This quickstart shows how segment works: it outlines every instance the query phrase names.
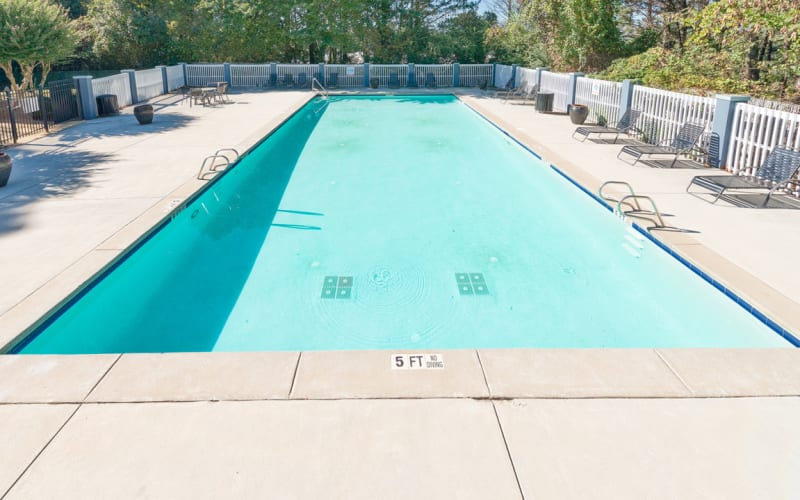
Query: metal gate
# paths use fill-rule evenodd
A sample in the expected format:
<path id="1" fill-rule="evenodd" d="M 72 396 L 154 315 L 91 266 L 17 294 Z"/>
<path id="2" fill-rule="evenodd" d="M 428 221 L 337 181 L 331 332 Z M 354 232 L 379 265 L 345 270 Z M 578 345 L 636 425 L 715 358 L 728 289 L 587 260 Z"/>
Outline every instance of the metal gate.
<path id="1" fill-rule="evenodd" d="M 49 131 L 49 126 L 79 117 L 79 109 L 73 80 L 53 81 L 45 87 L 33 90 L 12 91 L 7 88 L 0 93 L 0 144 L 7 144 L 16 143 L 20 138 L 44 131 Z"/>

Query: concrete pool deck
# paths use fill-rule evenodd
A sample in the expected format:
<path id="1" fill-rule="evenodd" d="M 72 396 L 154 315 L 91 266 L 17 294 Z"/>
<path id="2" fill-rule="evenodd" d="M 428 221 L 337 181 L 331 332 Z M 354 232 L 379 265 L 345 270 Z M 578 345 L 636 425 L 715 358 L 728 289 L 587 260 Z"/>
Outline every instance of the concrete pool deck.
<path id="1" fill-rule="evenodd" d="M 143 354 L 76 356 L 0 356 L 0 498 L 251 498 L 409 498 L 793 498 L 800 489 L 800 352 L 796 349 L 521 349 L 515 350 L 442 351 L 445 369 L 393 370 L 390 352 Z M 10 184 L 0 191 L 0 252 L 7 264 L 0 296 L 0 346 L 9 343 L 204 184 L 194 178 L 204 157 L 223 147 L 248 148 L 311 97 L 305 92 L 235 94 L 235 104 L 207 108 L 165 101 L 152 127 L 137 126 L 128 108 L 120 116 L 89 121 L 11 149 L 16 163 Z M 800 210 L 752 210 L 709 204 L 682 192 L 695 170 L 632 167 L 614 158 L 619 147 L 573 141 L 568 118 L 534 113 L 531 106 L 506 104 L 474 91 L 461 98 L 593 192 L 604 180 L 627 180 L 640 192 L 654 197 L 671 224 L 697 233 L 653 231 L 659 238 L 795 333 L 800 332 L 800 293 L 793 258 L 800 243 Z"/>

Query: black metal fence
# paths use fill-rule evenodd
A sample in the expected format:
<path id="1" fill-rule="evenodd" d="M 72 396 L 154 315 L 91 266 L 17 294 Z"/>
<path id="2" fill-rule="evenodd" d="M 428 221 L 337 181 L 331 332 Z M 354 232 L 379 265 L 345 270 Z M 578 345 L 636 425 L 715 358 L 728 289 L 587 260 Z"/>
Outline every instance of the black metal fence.
<path id="1" fill-rule="evenodd" d="M 55 124 L 80 117 L 77 94 L 72 80 L 63 80 L 49 83 L 46 87 L 33 90 L 17 91 L 4 90 L 0 92 L 0 144 L 7 144 L 16 143 L 20 138 L 43 131 L 49 131 L 49 127 Z"/>

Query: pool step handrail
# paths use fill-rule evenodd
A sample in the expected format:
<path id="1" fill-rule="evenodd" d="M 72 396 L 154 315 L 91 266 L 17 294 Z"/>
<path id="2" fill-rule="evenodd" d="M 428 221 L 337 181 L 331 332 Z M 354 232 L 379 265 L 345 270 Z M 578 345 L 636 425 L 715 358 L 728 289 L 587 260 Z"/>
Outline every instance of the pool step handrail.
<path id="1" fill-rule="evenodd" d="M 239 157 L 240 159 L 240 155 L 239 153 L 236 149 L 232 148 L 224 148 L 217 150 L 214 155 L 219 155 L 226 152 L 231 152 L 235 154 L 233 161 L 234 162 L 238 161 Z"/>
<path id="2" fill-rule="evenodd" d="M 239 152 L 233 148 L 223 148 L 218 150 L 212 155 L 205 158 L 197 175 L 197 179 L 202 180 L 209 180 L 209 174 L 215 174 L 219 171 L 221 167 L 227 168 L 232 163 L 238 161 L 240 157 Z M 224 163 L 216 163 L 218 158 L 224 159 Z M 230 159 L 230 153 L 236 154 L 233 160 L 233 162 Z"/>
<path id="3" fill-rule="evenodd" d="M 316 77 L 312 78 L 311 90 L 324 97 L 327 99 L 329 96 L 328 90 L 325 87 Z"/>
<path id="4" fill-rule="evenodd" d="M 618 203 L 620 200 L 607 195 L 603 191 L 606 186 L 615 185 L 625 186 L 628 190 L 630 195 L 636 195 L 632 187 L 628 182 L 622 181 L 613 181 L 607 181 L 602 184 L 599 189 L 598 192 L 599 197 L 605 201 L 612 203 Z M 633 199 L 635 206 L 635 210 L 641 210 L 640 206 L 637 199 Z"/>
<path id="5" fill-rule="evenodd" d="M 656 205 L 655 201 L 649 196 L 643 195 L 630 194 L 622 197 L 617 203 L 615 213 L 621 216 L 624 216 L 630 213 L 636 216 L 653 216 L 658 220 L 654 228 L 663 228 L 667 227 L 664 223 L 660 212 Z M 637 209 L 626 212 L 622 209 L 622 205 L 627 202 L 630 203 L 629 200 L 632 200 L 636 203 Z M 638 199 L 649 201 L 652 207 L 652 210 L 642 210 L 639 206 Z"/>

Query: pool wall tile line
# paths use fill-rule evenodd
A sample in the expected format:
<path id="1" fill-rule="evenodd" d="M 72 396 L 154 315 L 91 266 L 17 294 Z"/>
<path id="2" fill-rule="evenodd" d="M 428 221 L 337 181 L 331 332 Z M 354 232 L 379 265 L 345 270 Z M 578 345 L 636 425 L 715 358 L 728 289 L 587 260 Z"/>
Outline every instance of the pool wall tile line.
<path id="1" fill-rule="evenodd" d="M 800 347 L 800 339 L 785 328 L 770 318 L 740 296 L 714 279 L 707 273 L 689 261 L 673 249 L 655 237 L 648 231 L 634 222 L 630 225 L 641 234 L 704 280 L 716 288 L 761 322 L 784 338 L 796 347 Z M 613 212 L 611 206 L 598 196 L 579 184 L 568 175 L 554 165 L 550 164 L 551 168 L 567 180 L 607 209 Z"/>

